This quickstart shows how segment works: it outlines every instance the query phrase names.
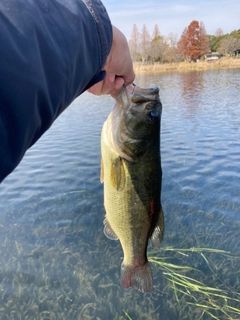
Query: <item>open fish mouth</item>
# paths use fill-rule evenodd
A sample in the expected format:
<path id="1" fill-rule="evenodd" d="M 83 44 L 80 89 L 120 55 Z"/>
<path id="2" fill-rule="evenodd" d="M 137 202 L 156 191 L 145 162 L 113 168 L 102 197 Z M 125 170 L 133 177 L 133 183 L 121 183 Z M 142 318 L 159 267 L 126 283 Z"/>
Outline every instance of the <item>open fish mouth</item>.
<path id="1" fill-rule="evenodd" d="M 156 100 L 156 95 L 160 94 L 159 93 L 159 87 L 156 86 L 151 88 L 143 89 L 139 87 L 134 83 L 132 83 L 126 87 L 127 92 L 132 96 L 136 96 L 136 100 L 132 101 L 134 102 L 138 102 L 136 101 L 138 97 L 146 100 L 146 101 L 153 100 L 151 99 Z M 153 97 L 154 95 L 154 99 Z"/>

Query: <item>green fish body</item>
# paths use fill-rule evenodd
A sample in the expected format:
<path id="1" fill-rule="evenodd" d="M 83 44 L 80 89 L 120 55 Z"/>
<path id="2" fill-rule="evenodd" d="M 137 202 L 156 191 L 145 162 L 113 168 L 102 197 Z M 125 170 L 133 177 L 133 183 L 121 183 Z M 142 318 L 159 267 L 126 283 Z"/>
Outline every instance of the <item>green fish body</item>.
<path id="1" fill-rule="evenodd" d="M 160 199 L 162 174 L 160 156 L 160 123 L 162 106 L 159 97 L 159 88 L 141 89 L 136 87 L 132 95 L 125 87 L 116 97 L 116 103 L 103 126 L 101 140 L 102 163 L 101 168 L 101 182 L 104 182 L 104 204 L 106 212 L 106 217 L 104 221 L 104 232 L 107 237 L 114 240 L 119 239 L 124 253 L 124 258 L 121 268 L 121 284 L 125 289 L 135 285 L 141 292 L 150 292 L 153 288 L 152 273 L 147 258 L 147 247 L 149 238 L 153 248 L 158 247 L 162 241 L 164 230 L 164 219 Z"/>

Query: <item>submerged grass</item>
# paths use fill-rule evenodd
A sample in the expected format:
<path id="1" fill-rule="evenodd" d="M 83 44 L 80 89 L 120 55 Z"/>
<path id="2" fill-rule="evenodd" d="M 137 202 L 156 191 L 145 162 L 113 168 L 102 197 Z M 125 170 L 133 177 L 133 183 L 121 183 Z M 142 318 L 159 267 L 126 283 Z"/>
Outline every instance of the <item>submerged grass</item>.
<path id="1" fill-rule="evenodd" d="M 221 287 L 208 285 L 198 279 L 200 273 L 204 279 L 204 274 L 200 269 L 184 264 L 177 264 L 168 262 L 169 256 L 167 257 L 159 256 L 159 252 L 153 251 L 149 252 L 149 261 L 162 269 L 164 277 L 170 282 L 173 294 L 181 313 L 186 312 L 185 307 L 187 305 L 199 309 L 199 315 L 198 319 L 240 319 L 240 293 L 233 291 L 216 273 L 213 268 L 217 269 L 218 267 L 214 265 L 213 261 L 206 256 L 207 253 L 221 255 L 230 259 L 235 258 L 239 256 L 228 251 L 209 248 L 196 248 L 182 249 L 170 247 L 162 248 L 162 251 L 174 253 L 176 255 L 180 255 L 188 257 L 188 255 L 194 253 L 200 255 L 216 279 L 219 280 Z M 176 259 L 176 256 L 171 258 Z"/>
<path id="2" fill-rule="evenodd" d="M 129 315 L 124 309 L 123 311 L 128 320 L 132 320 L 132 319 Z"/>
<path id="3" fill-rule="evenodd" d="M 102 233 L 102 225 L 103 209 L 98 199 L 91 198 L 92 206 L 88 207 L 88 214 L 84 216 L 84 212 L 66 211 L 53 211 L 50 216 L 48 212 L 36 221 L 26 224 L 13 222 L 8 224 L 0 218 L 0 234 L 1 238 L 0 255 L 0 319 L 9 320 L 15 319 L 38 320 L 101 320 L 105 319 L 120 320 L 138 319 L 142 320 L 195 319 L 203 320 L 216 319 L 240 319 L 239 310 L 240 265 L 239 254 L 233 254 L 229 251 L 206 248 L 207 244 L 233 250 L 239 248 L 238 238 L 239 226 L 235 220 L 233 226 L 218 218 L 219 228 L 211 229 L 211 218 L 215 221 L 215 217 L 201 212 L 194 226 L 197 242 L 191 232 L 191 224 L 179 224 L 179 215 L 169 214 L 167 218 L 172 230 L 166 230 L 165 242 L 172 245 L 159 250 L 147 252 L 153 266 L 154 280 L 154 292 L 144 295 L 135 288 L 127 290 L 120 287 L 121 246 L 119 242 L 108 241 Z M 85 200 L 82 210 L 86 210 L 90 193 L 78 192 L 78 197 Z M 76 193 L 62 196 L 62 201 L 69 201 L 68 197 L 74 199 Z M 198 242 L 202 244 L 202 248 L 197 247 Z M 181 247 L 190 249 L 177 248 L 176 243 Z M 202 222 L 208 220 L 208 225 Z"/>

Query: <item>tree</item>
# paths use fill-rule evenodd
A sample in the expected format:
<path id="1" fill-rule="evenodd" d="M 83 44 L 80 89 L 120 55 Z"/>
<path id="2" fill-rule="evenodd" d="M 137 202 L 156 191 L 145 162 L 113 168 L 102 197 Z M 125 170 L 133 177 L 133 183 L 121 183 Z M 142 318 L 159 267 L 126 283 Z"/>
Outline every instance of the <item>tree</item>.
<path id="1" fill-rule="evenodd" d="M 159 28 L 157 24 L 155 24 L 153 32 L 152 37 L 153 40 L 159 37 L 160 37 L 160 32 Z"/>
<path id="2" fill-rule="evenodd" d="M 195 61 L 198 59 L 209 50 L 208 45 L 208 41 L 204 25 L 201 21 L 200 25 L 199 22 L 195 20 L 193 20 L 188 27 L 189 28 L 185 28 L 180 39 L 178 43 L 178 53 L 183 56 L 186 60 Z"/>
<path id="3" fill-rule="evenodd" d="M 165 51 L 165 59 L 163 59 L 167 62 L 172 62 L 176 61 L 177 45 L 177 35 L 173 33 L 169 33 L 168 36 L 165 37 L 165 41 L 167 45 L 167 49 Z"/>
<path id="4" fill-rule="evenodd" d="M 220 28 L 218 28 L 215 33 L 215 37 L 220 37 L 224 35 L 222 34 L 224 34 L 222 29 Z"/>
<path id="5" fill-rule="evenodd" d="M 219 50 L 220 53 L 225 55 L 230 54 L 228 55 L 233 56 L 235 52 L 235 51 L 240 49 L 240 38 L 237 38 L 230 35 L 227 35 L 222 39 L 221 44 Z"/>
<path id="6" fill-rule="evenodd" d="M 208 35 L 209 48 L 211 52 L 217 52 L 219 51 L 220 43 L 221 45 L 221 40 L 222 40 L 224 36 L 223 32 L 221 28 L 218 28 L 215 32 L 215 34 L 213 35 Z"/>
<path id="7" fill-rule="evenodd" d="M 236 38 L 240 38 L 240 29 L 236 30 L 235 30 L 230 33 L 230 35 Z"/>
<path id="8" fill-rule="evenodd" d="M 218 37 L 214 35 L 208 35 L 209 47 L 210 51 L 213 52 L 218 52 L 219 50 L 219 49 L 223 36 L 218 36 Z"/>
<path id="9" fill-rule="evenodd" d="M 150 56 L 151 60 L 152 60 L 156 62 L 164 62 L 164 53 L 166 50 L 168 46 L 163 37 L 159 35 L 152 40 L 150 44 Z"/>
<path id="10" fill-rule="evenodd" d="M 150 51 L 149 53 L 151 38 L 147 28 L 145 24 L 144 23 L 140 37 L 140 52 L 142 57 L 142 61 L 146 61 L 148 58 Z"/>
<path id="11" fill-rule="evenodd" d="M 188 30 L 189 29 L 185 28 L 177 45 L 177 50 L 178 54 L 180 54 L 186 61 L 188 58 L 188 54 L 187 50 L 188 42 Z"/>
<path id="12" fill-rule="evenodd" d="M 177 34 L 175 34 L 171 32 L 171 33 L 168 34 L 166 38 L 167 43 L 168 43 L 171 48 L 175 48 L 176 50 L 177 46 L 177 41 L 178 37 Z"/>
<path id="13" fill-rule="evenodd" d="M 188 26 L 187 33 L 187 54 L 190 59 L 191 60 L 195 60 L 199 58 L 201 54 L 201 51 L 199 43 L 199 33 L 200 33 L 199 29 L 199 25 L 198 21 L 195 20 L 191 22 L 192 23 Z"/>
<path id="14" fill-rule="evenodd" d="M 199 27 L 199 42 L 200 52 L 200 56 L 202 56 L 207 53 L 208 53 L 210 49 L 209 48 L 209 40 L 207 36 L 205 27 L 203 23 L 204 22 L 200 22 Z"/>
<path id="15" fill-rule="evenodd" d="M 129 42 L 129 46 L 131 57 L 133 61 L 137 61 L 140 55 L 139 52 L 139 47 L 140 35 L 137 27 L 135 23 L 133 26 L 133 28 L 130 41 Z"/>

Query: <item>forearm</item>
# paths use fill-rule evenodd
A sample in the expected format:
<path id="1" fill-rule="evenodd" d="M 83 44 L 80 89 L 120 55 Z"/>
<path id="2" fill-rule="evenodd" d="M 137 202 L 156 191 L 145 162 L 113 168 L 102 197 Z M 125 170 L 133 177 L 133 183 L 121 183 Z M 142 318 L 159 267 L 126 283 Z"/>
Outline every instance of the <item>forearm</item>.
<path id="1" fill-rule="evenodd" d="M 62 1 L 56 0 L 35 1 L 34 3 L 24 0 L 9 0 L 6 6 L 0 1 L 0 148 L 0 182 L 4 179 L 19 163 L 27 149 L 38 140 L 41 135 L 46 131 L 61 112 L 81 93 L 90 85 L 104 76 L 99 74 L 106 60 L 111 47 L 112 35 L 111 24 L 106 12 L 99 1 L 75 0 Z"/>

